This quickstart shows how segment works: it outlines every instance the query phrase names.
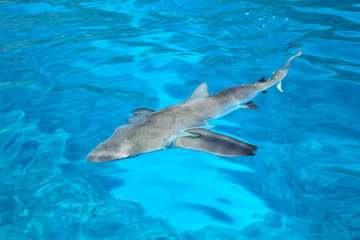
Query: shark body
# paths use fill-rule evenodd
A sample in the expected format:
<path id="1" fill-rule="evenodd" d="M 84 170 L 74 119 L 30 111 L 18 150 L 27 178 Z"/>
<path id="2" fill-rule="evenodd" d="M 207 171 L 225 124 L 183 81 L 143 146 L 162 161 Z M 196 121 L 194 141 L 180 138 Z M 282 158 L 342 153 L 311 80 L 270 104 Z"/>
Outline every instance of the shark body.
<path id="1" fill-rule="evenodd" d="M 259 108 L 250 101 L 259 93 L 281 82 L 287 74 L 288 69 L 293 58 L 301 55 L 301 51 L 298 47 L 298 53 L 290 58 L 282 69 L 275 71 L 270 79 L 266 80 L 263 78 L 256 82 L 251 84 L 233 86 L 213 95 L 209 95 L 206 82 L 197 87 L 190 97 L 183 102 L 166 107 L 157 111 L 144 108 L 137 109 L 132 111 L 133 116 L 127 119 L 128 124 L 119 127 L 111 137 L 104 142 L 100 144 L 88 154 L 87 160 L 94 162 L 104 162 L 132 157 L 144 153 L 170 148 L 184 148 L 206 152 L 225 157 L 248 156 L 253 155 L 257 147 L 250 144 L 228 136 L 215 133 L 210 131 L 211 126 L 206 121 L 217 118 L 239 108 Z"/>

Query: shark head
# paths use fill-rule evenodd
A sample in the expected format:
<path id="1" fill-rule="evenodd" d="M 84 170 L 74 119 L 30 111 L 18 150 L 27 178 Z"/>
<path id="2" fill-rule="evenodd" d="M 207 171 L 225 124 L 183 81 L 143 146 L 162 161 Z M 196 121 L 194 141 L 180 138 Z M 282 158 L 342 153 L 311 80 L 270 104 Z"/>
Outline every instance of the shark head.
<path id="1" fill-rule="evenodd" d="M 119 127 L 111 137 L 104 142 L 100 144 L 93 150 L 87 155 L 86 160 L 93 162 L 105 162 L 127 158 L 136 156 L 143 153 L 150 152 L 166 148 L 168 144 L 168 139 L 158 132 L 153 131 L 149 128 L 143 128 L 138 125 L 124 125 L 126 126 Z"/>
<path id="2" fill-rule="evenodd" d="M 132 155 L 131 146 L 124 141 L 120 140 L 121 141 L 118 140 L 114 141 L 115 139 L 111 137 L 106 141 L 100 144 L 93 150 L 88 154 L 86 158 L 88 161 L 95 162 L 106 162 L 114 160 L 119 160 L 125 158 L 127 158 Z"/>

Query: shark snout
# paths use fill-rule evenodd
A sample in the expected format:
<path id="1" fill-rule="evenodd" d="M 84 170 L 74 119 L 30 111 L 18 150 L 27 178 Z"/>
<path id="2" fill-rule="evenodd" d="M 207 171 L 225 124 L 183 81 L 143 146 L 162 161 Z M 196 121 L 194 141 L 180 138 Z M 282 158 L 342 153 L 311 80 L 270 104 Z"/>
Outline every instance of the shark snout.
<path id="1" fill-rule="evenodd" d="M 110 161 L 111 159 L 111 157 L 109 156 L 102 155 L 91 153 L 89 153 L 86 158 L 88 161 L 95 162 L 103 162 Z"/>
<path id="2" fill-rule="evenodd" d="M 116 137 L 113 136 L 104 142 L 100 144 L 88 154 L 86 158 L 88 161 L 95 162 L 106 162 L 115 160 L 119 160 L 125 158 L 129 156 L 126 145 Z"/>
<path id="3" fill-rule="evenodd" d="M 88 154 L 86 158 L 88 161 L 95 162 L 106 162 L 115 160 L 119 160 L 123 158 L 126 158 L 127 156 L 119 154 L 113 154 L 106 151 L 97 151 L 95 148 L 93 151 Z"/>

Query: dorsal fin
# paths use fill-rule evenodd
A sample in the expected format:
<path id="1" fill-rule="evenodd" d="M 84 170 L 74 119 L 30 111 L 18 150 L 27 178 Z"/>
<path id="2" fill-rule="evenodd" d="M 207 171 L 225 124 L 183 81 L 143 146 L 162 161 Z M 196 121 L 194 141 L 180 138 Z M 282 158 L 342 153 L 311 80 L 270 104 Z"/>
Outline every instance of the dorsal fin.
<path id="1" fill-rule="evenodd" d="M 133 113 L 135 115 L 143 115 L 145 116 L 150 114 L 154 112 L 154 110 L 146 108 L 139 108 L 134 110 L 130 113 Z"/>
<path id="2" fill-rule="evenodd" d="M 190 103 L 192 102 L 200 99 L 209 97 L 208 88 L 206 83 L 202 83 L 202 84 L 198 86 L 190 96 L 185 100 L 185 104 Z"/>

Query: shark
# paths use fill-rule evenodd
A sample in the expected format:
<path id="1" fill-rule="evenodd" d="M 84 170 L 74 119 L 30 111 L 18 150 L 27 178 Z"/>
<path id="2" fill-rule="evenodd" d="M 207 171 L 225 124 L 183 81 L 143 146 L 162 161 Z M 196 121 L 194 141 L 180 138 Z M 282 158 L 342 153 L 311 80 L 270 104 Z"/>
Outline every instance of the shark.
<path id="1" fill-rule="evenodd" d="M 210 130 L 213 126 L 208 123 L 209 120 L 215 119 L 225 115 L 239 108 L 246 108 L 255 109 L 259 107 L 251 101 L 256 95 L 277 84 L 278 89 L 282 91 L 281 86 L 281 81 L 286 77 L 291 61 L 302 54 L 301 49 L 296 45 L 298 53 L 289 58 L 285 66 L 281 69 L 274 72 L 270 79 L 261 78 L 258 82 L 250 84 L 238 85 L 229 87 L 213 95 L 209 95 L 207 84 L 203 83 L 197 87 L 191 95 L 184 101 L 164 108 L 157 111 L 146 108 L 140 108 L 132 111 L 133 116 L 127 119 L 127 124 L 121 126 L 117 128 L 112 136 L 100 144 L 87 155 L 86 160 L 93 162 L 105 162 L 124 159 L 150 152 L 172 148 L 182 148 L 200 151 L 224 157 L 252 156 L 257 149 L 255 145 L 250 144 L 235 138 L 217 133 Z"/>

